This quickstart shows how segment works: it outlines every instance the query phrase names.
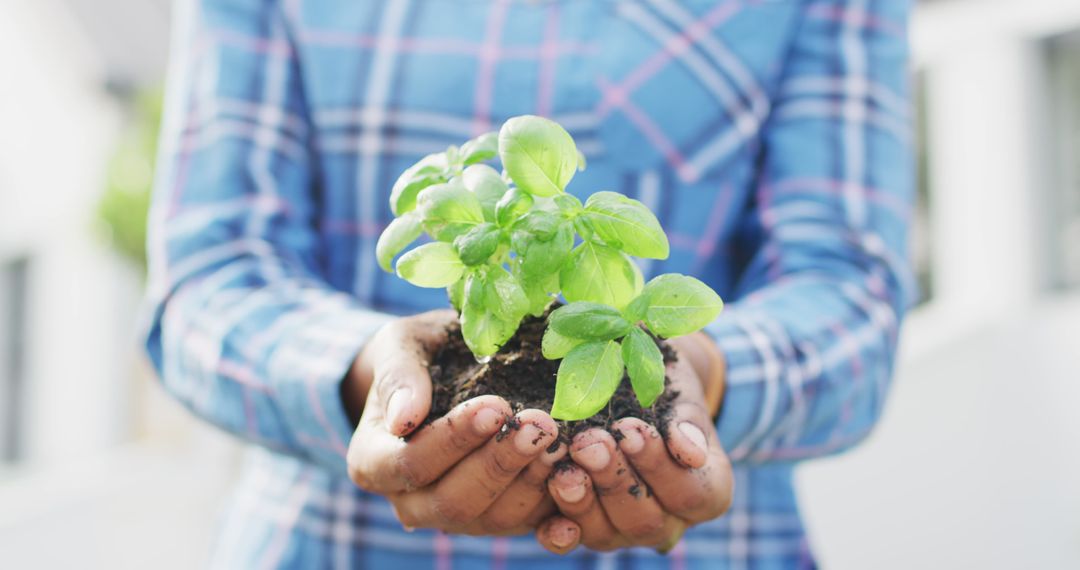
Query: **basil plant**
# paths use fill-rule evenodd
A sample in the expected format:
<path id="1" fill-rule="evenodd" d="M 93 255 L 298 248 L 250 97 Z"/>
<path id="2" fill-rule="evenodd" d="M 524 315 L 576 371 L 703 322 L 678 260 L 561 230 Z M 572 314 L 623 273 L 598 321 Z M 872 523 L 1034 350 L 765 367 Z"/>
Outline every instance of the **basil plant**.
<path id="1" fill-rule="evenodd" d="M 613 395 L 626 371 L 640 405 L 650 407 L 664 390 L 665 367 L 660 350 L 648 333 L 664 339 L 694 333 L 716 318 L 723 306 L 720 297 L 703 282 L 685 275 L 665 274 L 646 282 L 631 256 L 664 260 L 669 254 L 669 242 L 655 215 L 640 202 L 611 191 L 595 192 L 584 203 L 564 190 L 585 162 L 571 137 L 558 123 L 536 116 L 518 116 L 507 121 L 497 133 L 487 133 L 444 152 L 427 155 L 403 173 L 393 186 L 389 204 L 396 217 L 377 240 L 377 262 L 389 272 L 396 256 L 396 275 L 419 287 L 446 288 L 451 302 L 459 312 L 464 341 L 478 359 L 488 358 L 513 336 L 525 315 L 542 316 L 560 293 L 567 303 L 550 313 L 542 344 L 543 356 L 560 360 L 552 416 L 564 420 L 584 420 L 600 411 Z M 432 240 L 401 254 L 424 233 Z M 484 163 L 497 157 L 502 162 L 503 173 Z"/>

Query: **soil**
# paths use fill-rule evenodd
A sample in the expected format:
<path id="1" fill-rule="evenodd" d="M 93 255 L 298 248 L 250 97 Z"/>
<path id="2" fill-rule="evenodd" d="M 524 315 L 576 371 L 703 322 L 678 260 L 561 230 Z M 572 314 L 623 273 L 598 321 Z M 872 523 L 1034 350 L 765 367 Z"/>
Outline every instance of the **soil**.
<path id="1" fill-rule="evenodd" d="M 546 360 L 541 353 L 541 342 L 547 319 L 543 317 L 526 317 L 516 334 L 487 363 L 480 363 L 468 349 L 457 324 L 448 327 L 449 338 L 428 367 L 434 385 L 433 406 L 425 424 L 443 416 L 457 404 L 478 396 L 494 394 L 507 400 L 515 413 L 525 409 L 550 410 L 554 399 L 556 375 L 560 360 Z M 558 421 L 560 437 L 550 448 L 553 452 L 560 442 L 567 443 L 579 432 L 592 427 L 609 428 L 614 421 L 626 417 L 637 417 L 655 426 L 665 435 L 677 391 L 670 389 L 670 379 L 665 379 L 665 391 L 650 408 L 642 408 L 633 393 L 629 379 L 624 373 L 622 382 L 606 408 L 591 418 L 578 421 Z M 666 363 L 676 360 L 675 353 L 665 342 L 657 340 Z M 509 420 L 504 426 L 502 436 L 519 426 Z"/>

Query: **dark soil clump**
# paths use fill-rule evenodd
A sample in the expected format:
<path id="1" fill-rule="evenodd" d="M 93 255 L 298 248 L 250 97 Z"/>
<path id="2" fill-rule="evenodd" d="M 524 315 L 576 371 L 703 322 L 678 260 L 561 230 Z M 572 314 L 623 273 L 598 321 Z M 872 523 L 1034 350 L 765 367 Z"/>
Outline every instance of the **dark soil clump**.
<path id="1" fill-rule="evenodd" d="M 486 363 L 479 363 L 466 346 L 458 324 L 448 328 L 449 339 L 436 355 L 429 367 L 434 389 L 432 409 L 424 424 L 443 416 L 456 405 L 472 398 L 490 394 L 499 396 L 508 401 L 515 413 L 525 409 L 550 410 L 553 402 L 557 369 L 560 361 L 545 360 L 541 352 L 541 342 L 546 323 L 545 318 L 526 317 L 516 334 Z M 642 408 L 633 393 L 629 379 L 626 375 L 605 410 L 586 420 L 559 423 L 560 437 L 549 449 L 553 453 L 560 441 L 568 443 L 578 433 L 591 427 L 609 428 L 614 421 L 626 417 L 637 417 L 655 426 L 665 434 L 676 392 L 670 389 L 670 379 L 664 381 L 668 387 L 652 407 Z M 675 353 L 666 343 L 657 342 L 666 362 L 675 361 Z M 503 437 L 518 426 L 506 423 L 499 436 Z"/>

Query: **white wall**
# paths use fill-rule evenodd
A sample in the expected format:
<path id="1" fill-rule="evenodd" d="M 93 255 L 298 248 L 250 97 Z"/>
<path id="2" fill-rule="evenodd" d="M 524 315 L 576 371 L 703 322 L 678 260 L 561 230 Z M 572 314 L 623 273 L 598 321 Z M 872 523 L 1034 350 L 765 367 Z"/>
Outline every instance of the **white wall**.
<path id="1" fill-rule="evenodd" d="M 1039 208 L 1044 207 L 1048 134 L 1045 130 L 1040 40 L 1080 27 L 1080 3 L 1073 0 L 952 0 L 919 7 L 913 26 L 916 66 L 927 73 L 935 298 L 911 316 L 902 334 L 900 363 L 891 398 L 881 423 L 869 440 L 851 453 L 801 466 L 797 480 L 814 547 L 826 569 L 978 568 L 1080 568 L 1080 416 L 1075 411 L 1080 402 L 1080 292 L 1051 296 L 1039 290 L 1043 243 Z"/>
<path id="2" fill-rule="evenodd" d="M 16 0 L 5 2 L 0 23 L 0 66 L 5 76 L 0 101 L 0 260 L 27 255 L 30 259 L 28 322 L 27 445 L 30 464 L 60 466 L 107 448 L 124 434 L 129 413 L 124 397 L 131 392 L 132 340 L 133 300 L 138 298 L 137 279 L 107 251 L 94 225 L 93 213 L 104 183 L 104 167 L 120 122 L 116 110 L 102 91 L 103 68 L 77 26 L 54 0 Z"/>

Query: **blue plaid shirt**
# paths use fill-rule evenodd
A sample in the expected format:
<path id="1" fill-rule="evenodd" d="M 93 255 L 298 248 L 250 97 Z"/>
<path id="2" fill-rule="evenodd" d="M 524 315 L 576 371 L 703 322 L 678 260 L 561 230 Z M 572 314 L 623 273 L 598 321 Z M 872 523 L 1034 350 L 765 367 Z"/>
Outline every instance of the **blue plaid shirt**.
<path id="1" fill-rule="evenodd" d="M 912 291 L 905 244 L 913 188 L 906 79 L 908 2 L 901 0 L 581 0 L 516 2 L 480 0 L 205 0 L 180 3 L 159 177 L 152 212 L 149 352 L 166 388 L 195 413 L 256 446 L 226 517 L 213 558 L 216 567 L 529 568 L 792 568 L 812 565 L 791 484 L 797 461 L 843 450 L 867 436 L 886 399 L 899 322 Z M 339 383 L 366 339 L 390 317 L 448 306 L 442 290 L 421 290 L 377 269 L 375 240 L 389 219 L 388 194 L 397 174 L 424 154 L 444 149 L 525 112 L 554 117 L 575 136 L 590 165 L 569 187 L 581 197 L 602 189 L 618 190 L 649 205 L 670 234 L 671 258 L 643 263 L 645 273 L 677 272 L 695 275 L 719 291 L 729 305 L 708 329 L 727 357 L 727 393 L 717 428 L 735 465 L 736 491 L 730 514 L 694 528 L 667 557 L 642 549 L 600 555 L 582 550 L 564 559 L 545 553 L 530 536 L 492 539 L 403 531 L 385 499 L 358 491 L 345 476 L 344 454 L 353 429 L 340 404 Z"/>

